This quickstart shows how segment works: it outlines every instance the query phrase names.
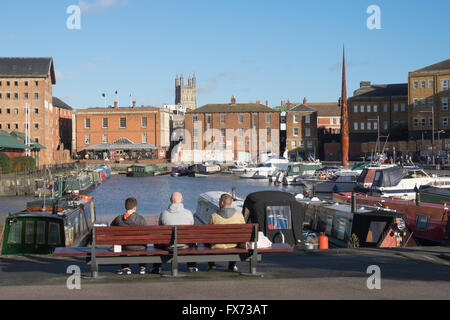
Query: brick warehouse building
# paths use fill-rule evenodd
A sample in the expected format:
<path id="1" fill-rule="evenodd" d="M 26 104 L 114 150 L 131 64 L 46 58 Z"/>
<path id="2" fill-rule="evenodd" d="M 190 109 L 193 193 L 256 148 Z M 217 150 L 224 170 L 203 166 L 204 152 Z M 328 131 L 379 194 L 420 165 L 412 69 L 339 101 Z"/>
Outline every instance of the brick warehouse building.
<path id="1" fill-rule="evenodd" d="M 317 117 L 317 110 L 308 105 L 302 104 L 289 109 L 286 113 L 286 147 L 288 151 L 289 159 L 295 161 L 300 158 L 306 159 L 311 155 L 314 157 L 317 153 L 318 144 Z"/>
<path id="2" fill-rule="evenodd" d="M 363 142 L 376 141 L 378 136 L 378 131 L 382 137 L 389 135 L 389 140 L 402 140 L 407 136 L 408 128 L 408 84 L 374 84 L 362 81 L 359 87 L 349 99 L 348 105 L 350 142 Z"/>
<path id="3" fill-rule="evenodd" d="M 26 106 L 28 103 L 30 123 L 30 136 L 32 140 L 37 142 L 45 147 L 39 154 L 39 158 L 36 161 L 38 165 L 42 165 L 58 163 L 62 161 L 69 161 L 70 157 L 68 152 L 64 152 L 64 147 L 60 143 L 60 131 L 56 129 L 55 123 L 59 122 L 59 114 L 53 105 L 52 87 L 56 82 L 53 60 L 52 58 L 0 58 L 0 129 L 10 132 L 13 131 L 25 133 L 27 128 L 26 113 Z"/>
<path id="4" fill-rule="evenodd" d="M 409 129 L 409 140 L 432 140 L 433 118 L 434 113 L 434 123 L 435 139 L 437 140 L 438 136 L 436 133 L 439 132 L 440 138 L 450 138 L 450 111 L 449 107 L 450 95 L 449 87 L 450 77 L 450 59 L 443 61 L 409 73 L 408 81 Z M 436 141 L 436 150 L 442 150 L 438 144 L 440 141 Z"/>
<path id="5" fill-rule="evenodd" d="M 80 109 L 76 110 L 73 119 L 74 132 L 73 143 L 73 152 L 78 154 L 84 156 L 86 149 L 92 149 L 93 146 L 99 146 L 95 149 L 99 150 L 100 146 L 114 143 L 118 141 L 128 141 L 132 144 L 148 145 L 148 148 L 156 147 L 159 151 L 156 157 L 165 159 L 166 153 L 170 145 L 170 120 L 168 110 L 162 108 L 148 107 L 137 107 L 134 101 L 132 107 L 119 107 L 116 101 L 114 107 L 106 108 L 98 108 Z M 118 148 L 117 152 L 126 150 L 118 150 L 124 148 Z M 108 154 L 108 158 L 112 155 Z"/>
<path id="6" fill-rule="evenodd" d="M 225 161 L 244 161 L 257 160 L 262 154 L 269 153 L 279 154 L 280 112 L 258 103 L 249 103 L 237 104 L 233 96 L 230 104 L 209 104 L 188 112 L 185 117 L 185 139 L 180 150 L 176 154 L 177 158 L 173 161 L 190 162 L 202 162 L 210 160 Z"/>

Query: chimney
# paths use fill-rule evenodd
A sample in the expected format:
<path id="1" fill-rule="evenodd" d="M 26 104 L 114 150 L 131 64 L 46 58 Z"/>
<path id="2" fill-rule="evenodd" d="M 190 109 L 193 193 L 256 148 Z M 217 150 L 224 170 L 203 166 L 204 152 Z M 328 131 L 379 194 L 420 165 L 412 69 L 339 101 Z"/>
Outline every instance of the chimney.
<path id="1" fill-rule="evenodd" d="M 306 105 L 307 101 L 306 96 L 303 100 L 303 104 Z"/>
<path id="2" fill-rule="evenodd" d="M 256 100 L 256 104 L 261 104 L 260 100 Z"/>
<path id="3" fill-rule="evenodd" d="M 232 105 L 236 104 L 236 97 L 233 95 L 231 98 L 231 103 Z"/>
<path id="4" fill-rule="evenodd" d="M 132 108 L 136 108 L 136 102 L 134 99 L 132 102 Z"/>
<path id="5" fill-rule="evenodd" d="M 267 101 L 266 99 L 265 104 L 268 108 L 268 100 Z"/>
<path id="6" fill-rule="evenodd" d="M 115 99 L 113 108 L 118 108 L 118 101 L 116 100 Z"/>
<path id="7" fill-rule="evenodd" d="M 360 84 L 360 88 L 365 87 L 369 87 L 371 86 L 371 82 L 369 81 L 361 81 Z"/>

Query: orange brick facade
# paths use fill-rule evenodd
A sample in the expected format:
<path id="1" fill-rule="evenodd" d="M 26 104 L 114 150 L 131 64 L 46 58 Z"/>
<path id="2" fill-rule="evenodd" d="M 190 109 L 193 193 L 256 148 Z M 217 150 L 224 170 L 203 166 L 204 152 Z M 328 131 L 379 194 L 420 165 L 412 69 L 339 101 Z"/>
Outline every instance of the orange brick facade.
<path id="1" fill-rule="evenodd" d="M 63 149 L 58 150 L 59 139 L 59 114 L 52 105 L 52 80 L 50 76 L 47 78 L 2 78 L 0 88 L 0 129 L 4 130 L 8 132 L 16 131 L 24 133 L 26 130 L 26 105 L 28 104 L 30 115 L 30 133 L 32 139 L 45 147 L 39 154 L 39 165 L 44 165 L 58 163 L 65 157 L 61 154 Z"/>
<path id="2" fill-rule="evenodd" d="M 100 144 L 111 143 L 123 137 L 128 139 L 135 143 L 143 143 L 152 144 L 160 148 L 161 146 L 161 113 L 159 108 L 151 108 L 139 107 L 137 108 L 97 108 L 77 110 L 75 116 L 76 136 L 74 140 L 76 144 L 74 147 L 74 152 L 80 153 L 87 147 Z"/>

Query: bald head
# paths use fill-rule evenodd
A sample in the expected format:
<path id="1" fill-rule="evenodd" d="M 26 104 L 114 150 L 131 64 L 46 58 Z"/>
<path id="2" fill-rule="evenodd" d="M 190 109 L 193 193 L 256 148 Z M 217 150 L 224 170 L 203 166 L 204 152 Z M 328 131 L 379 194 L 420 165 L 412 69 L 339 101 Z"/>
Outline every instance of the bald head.
<path id="1" fill-rule="evenodd" d="M 171 197 L 171 203 L 183 203 L 183 199 L 182 194 L 178 192 L 174 192 Z"/>
<path id="2" fill-rule="evenodd" d="M 231 208 L 232 202 L 233 202 L 232 197 L 228 194 L 224 194 L 220 197 L 219 204 L 220 208 Z"/>

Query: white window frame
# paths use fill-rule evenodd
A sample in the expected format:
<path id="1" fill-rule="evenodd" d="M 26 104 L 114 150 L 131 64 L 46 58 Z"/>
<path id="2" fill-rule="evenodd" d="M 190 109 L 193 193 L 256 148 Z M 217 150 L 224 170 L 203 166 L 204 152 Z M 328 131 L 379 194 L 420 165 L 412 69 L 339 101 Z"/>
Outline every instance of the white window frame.
<path id="1" fill-rule="evenodd" d="M 90 129 L 90 118 L 85 118 L 84 125 L 85 129 Z"/>
<path id="2" fill-rule="evenodd" d="M 354 122 L 354 130 L 357 131 L 358 131 L 358 122 Z"/>
<path id="3" fill-rule="evenodd" d="M 307 124 L 311 123 L 311 119 L 310 115 L 305 115 L 305 123 Z"/>
<path id="4" fill-rule="evenodd" d="M 367 130 L 370 130 L 368 131 L 372 130 L 371 127 L 371 122 L 367 122 Z"/>
<path id="5" fill-rule="evenodd" d="M 85 145 L 90 145 L 90 135 L 85 135 Z"/>
<path id="6" fill-rule="evenodd" d="M 296 137 L 298 136 L 299 129 L 297 128 L 293 128 L 293 136 Z"/>
<path id="7" fill-rule="evenodd" d="M 376 112 L 374 113 L 378 112 L 378 105 L 374 105 L 373 108 L 373 112 Z"/>
<path id="8" fill-rule="evenodd" d="M 441 98 L 441 110 L 444 111 L 448 111 L 449 109 L 449 99 L 448 97 L 445 97 Z"/>
<path id="9" fill-rule="evenodd" d="M 360 108 L 360 112 L 363 113 L 364 113 L 364 105 L 361 105 Z"/>
<path id="10" fill-rule="evenodd" d="M 448 90 L 449 88 L 449 81 L 448 79 L 445 79 L 441 80 L 441 90 L 444 91 Z"/>

